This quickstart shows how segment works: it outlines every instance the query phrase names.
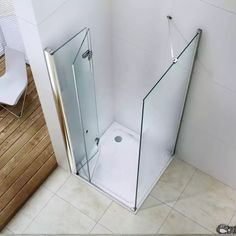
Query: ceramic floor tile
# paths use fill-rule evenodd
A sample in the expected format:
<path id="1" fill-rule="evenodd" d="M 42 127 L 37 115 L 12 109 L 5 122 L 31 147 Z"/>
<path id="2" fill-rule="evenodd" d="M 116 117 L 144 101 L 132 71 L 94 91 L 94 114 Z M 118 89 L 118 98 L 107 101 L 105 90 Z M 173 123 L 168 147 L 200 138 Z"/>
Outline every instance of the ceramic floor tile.
<path id="1" fill-rule="evenodd" d="M 230 221 L 229 224 L 231 226 L 235 226 L 236 224 L 236 212 Z M 227 224 L 229 223 L 225 222 L 223 223 Z"/>
<path id="2" fill-rule="evenodd" d="M 90 234 L 99 234 L 97 235 L 102 234 L 104 235 L 105 233 L 105 235 L 110 234 L 111 234 L 113 233 L 101 225 L 99 224 L 97 224 L 91 232 Z"/>
<path id="3" fill-rule="evenodd" d="M 58 192 L 57 195 L 69 202 L 74 206 L 80 210 L 82 212 L 90 217 L 96 221 L 101 217 L 111 202 L 111 200 L 101 193 L 82 181 L 77 177 L 75 176 L 71 176 L 62 187 Z"/>
<path id="4" fill-rule="evenodd" d="M 114 233 L 119 234 L 123 233 L 124 234 L 149 234 L 156 233 L 168 214 L 170 210 L 170 208 L 164 204 L 155 206 L 148 208 L 142 210 L 140 209 L 137 214 L 135 214 L 125 209 L 119 205 L 113 202 L 112 204 L 101 219 L 99 223 Z"/>
<path id="5" fill-rule="evenodd" d="M 162 226 L 158 233 L 161 234 L 211 234 L 211 232 L 202 227 L 196 223 L 192 221 L 186 217 L 179 213 L 174 210 L 172 210 L 168 217 Z"/>
<path id="6" fill-rule="evenodd" d="M 54 193 L 56 193 L 58 190 L 65 182 L 71 175 L 71 174 L 60 167 L 57 167 L 57 168 L 47 179 L 43 184 L 43 187 Z"/>
<path id="7" fill-rule="evenodd" d="M 171 206 L 173 206 L 173 205 L 180 195 L 186 186 L 196 169 L 185 162 L 176 158 L 172 162 L 162 176 L 159 181 L 156 185 L 151 193 L 151 195 L 165 203 Z"/>
<path id="8" fill-rule="evenodd" d="M 6 227 L 1 231 L 0 232 L 1 235 L 6 235 L 13 234 L 13 232 L 12 232 Z"/>
<path id="9" fill-rule="evenodd" d="M 11 219 L 12 220 L 8 223 L 7 228 L 15 234 L 22 234 L 26 228 L 27 228 L 30 223 L 31 223 L 32 219 L 27 216 L 23 214 L 22 215 L 20 211 Z"/>
<path id="10" fill-rule="evenodd" d="M 42 187 L 40 187 L 26 203 L 20 210 L 13 218 L 8 225 L 8 227 L 12 232 L 17 233 L 22 233 L 31 222 L 45 206 L 50 199 L 53 195 L 53 193 Z"/>
<path id="11" fill-rule="evenodd" d="M 23 214 L 33 220 L 33 218 L 37 216 L 38 214 L 51 198 L 52 198 L 53 194 L 53 193 L 42 187 L 38 189 L 33 195 L 26 203 L 22 208 L 19 213 L 19 214 Z"/>
<path id="12" fill-rule="evenodd" d="M 229 222 L 233 215 L 235 211 L 236 207 L 236 191 L 235 191 L 227 186 L 200 171 L 197 171 L 189 184 L 174 207 L 176 209 L 195 221 L 204 226 L 214 233 L 217 226 L 222 223 Z"/>
<path id="13" fill-rule="evenodd" d="M 29 226 L 24 233 L 29 234 L 74 234 L 89 233 L 95 225 L 95 222 L 85 215 L 80 212 L 79 210 L 72 206 L 68 203 L 56 196 L 54 196 L 49 202 L 46 206 Z"/>
<path id="14" fill-rule="evenodd" d="M 148 197 L 141 206 L 140 209 L 141 210 L 142 210 L 154 207 L 160 205 L 164 204 L 150 195 Z"/>

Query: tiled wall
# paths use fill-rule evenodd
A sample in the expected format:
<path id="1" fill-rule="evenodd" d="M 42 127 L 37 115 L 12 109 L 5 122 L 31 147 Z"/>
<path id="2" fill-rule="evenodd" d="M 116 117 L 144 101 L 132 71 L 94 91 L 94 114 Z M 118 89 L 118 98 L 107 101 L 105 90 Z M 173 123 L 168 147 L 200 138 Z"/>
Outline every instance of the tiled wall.
<path id="1" fill-rule="evenodd" d="M 148 90 L 165 70 L 170 63 L 170 54 L 168 42 L 168 28 L 166 15 L 171 14 L 174 22 L 180 32 L 174 29 L 173 39 L 175 51 L 180 52 L 186 44 L 193 36 L 198 28 L 202 28 L 203 35 L 199 51 L 199 55 L 194 75 L 177 149 L 178 156 L 204 171 L 230 185 L 236 187 L 236 173 L 235 169 L 236 159 L 236 44 L 236 0 L 230 0 L 151 0 L 147 1 L 141 0 L 113 0 L 113 74 L 115 87 L 116 120 L 134 130 L 139 131 L 140 123 L 141 101 Z"/>
<path id="2" fill-rule="evenodd" d="M 110 0 L 103 0 L 99 1 L 87 0 L 44 0 L 40 1 L 36 0 L 21 0 L 23 1 L 13 0 L 16 10 L 30 63 L 32 67 L 33 72 L 40 98 L 51 137 L 59 164 L 66 169 L 68 168 L 68 163 L 66 159 L 66 152 L 61 132 L 58 128 L 59 124 L 47 71 L 43 54 L 43 50 L 47 47 L 55 49 L 73 35 L 85 27 L 91 27 L 93 47 L 96 52 L 94 56 L 96 79 L 96 89 L 98 97 L 98 107 L 100 131 L 104 132 L 113 120 L 113 106 L 112 91 L 111 68 L 111 48 L 110 7 L 111 7 Z"/>
<path id="3" fill-rule="evenodd" d="M 36 18 L 40 21 L 39 26 L 39 32 L 43 47 L 56 48 L 85 27 L 91 28 L 92 45 L 94 52 L 94 68 L 96 76 L 95 80 L 97 96 L 98 113 L 100 132 L 103 133 L 109 126 L 113 120 L 113 94 L 112 90 L 111 59 L 111 7 L 110 0 L 101 0 L 97 1 L 91 0 L 74 0 L 62 1 L 55 0 L 55 4 L 51 3 L 49 5 L 47 16 L 43 6 L 43 5 L 36 0 L 34 1 L 34 6 L 37 11 Z M 50 5 L 52 5 L 56 10 L 50 12 Z"/>
<path id="4" fill-rule="evenodd" d="M 236 161 L 236 66 L 236 60 L 235 56 L 236 52 L 236 1 L 232 0 L 175 0 L 173 3 L 173 15 L 176 22 L 185 37 L 190 37 L 194 29 L 198 27 L 203 28 L 203 35 L 199 53 L 198 61 L 195 69 L 191 89 L 177 150 L 179 157 L 194 165 L 202 170 L 224 182 L 236 188 L 236 173 L 235 169 Z"/>
<path id="5" fill-rule="evenodd" d="M 31 32 L 32 37 L 25 40 L 29 42 L 28 51 L 31 55 L 31 60 L 35 66 L 34 70 L 41 98 L 52 135 L 58 137 L 57 125 L 54 120 L 55 114 L 49 105 L 52 100 L 48 86 L 48 80 L 44 62 L 40 50 L 47 46 L 53 47 L 83 26 L 91 26 L 95 53 L 95 68 L 98 98 L 100 97 L 98 103 L 100 118 L 100 125 L 103 131 L 113 119 L 113 106 L 115 111 L 115 119 L 122 124 L 138 132 L 140 127 L 141 104 L 142 99 L 171 62 L 168 38 L 168 28 L 166 15 L 171 14 L 176 25 L 180 32 L 174 31 L 174 45 L 176 53 L 180 52 L 196 32 L 197 28 L 203 28 L 203 35 L 199 51 L 199 55 L 195 71 L 178 144 L 177 153 L 179 157 L 196 166 L 226 183 L 236 188 L 236 172 L 234 168 L 236 161 L 236 111 L 235 107 L 236 99 L 236 10 L 236 0 L 114 0 L 79 0 L 41 0 L 22 0 L 20 4 L 15 3 L 18 7 L 19 18 L 22 23 L 25 33 Z M 36 10 L 36 17 L 24 6 L 24 2 Z M 60 151 L 60 142 L 55 138 L 54 142 Z M 114 107 L 113 102 L 112 82 L 114 94 Z M 112 33 L 112 40 L 108 39 Z M 112 6 L 112 11 L 107 10 Z M 108 54 L 111 49 L 112 55 Z M 49 95 L 46 99 L 45 94 Z"/>
<path id="6" fill-rule="evenodd" d="M 166 15 L 171 7 L 171 1 L 167 0 L 151 0 L 147 1 L 143 0 L 113 0 L 113 9 L 112 13 L 113 19 L 113 75 L 115 95 L 115 116 L 117 121 L 131 129 L 139 133 L 140 132 L 141 116 L 142 100 L 167 68 L 171 63 L 168 42 L 168 28 Z"/>

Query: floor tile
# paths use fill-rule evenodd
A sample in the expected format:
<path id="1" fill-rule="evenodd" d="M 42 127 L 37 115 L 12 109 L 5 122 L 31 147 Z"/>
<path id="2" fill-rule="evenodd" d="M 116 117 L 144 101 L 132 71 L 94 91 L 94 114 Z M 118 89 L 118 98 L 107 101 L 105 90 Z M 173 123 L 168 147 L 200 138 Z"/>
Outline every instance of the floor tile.
<path id="1" fill-rule="evenodd" d="M 104 234 L 102 235 L 107 234 L 111 234 L 113 233 L 101 225 L 99 224 L 97 224 L 91 232 L 90 234 Z"/>
<path id="2" fill-rule="evenodd" d="M 141 208 L 136 215 L 133 213 L 125 209 L 119 205 L 113 202 L 112 204 L 106 212 L 99 222 L 101 224 L 114 233 L 119 234 L 123 233 L 130 234 L 149 234 L 156 233 L 168 214 L 170 210 L 170 208 L 164 204 L 155 206 L 141 210 Z"/>
<path id="3" fill-rule="evenodd" d="M 27 228 L 30 223 L 31 223 L 32 219 L 27 216 L 23 214 L 22 215 L 20 210 L 11 220 L 8 224 L 7 227 L 7 228 L 15 234 L 22 234 L 26 228 Z"/>
<path id="4" fill-rule="evenodd" d="M 160 201 L 149 195 L 148 197 L 141 206 L 139 210 L 142 210 L 154 207 L 160 205 L 164 204 Z"/>
<path id="5" fill-rule="evenodd" d="M 26 203 L 22 208 L 19 213 L 25 215 L 31 219 L 35 218 L 42 209 L 52 197 L 53 195 L 53 193 L 42 187 L 38 189 L 34 194 Z"/>
<path id="6" fill-rule="evenodd" d="M 161 234 L 211 234 L 211 232 L 202 227 L 196 223 L 192 221 L 186 217 L 179 213 L 174 210 L 172 210 L 170 214 L 162 226 L 158 233 Z"/>
<path id="7" fill-rule="evenodd" d="M 12 232 L 6 227 L 1 231 L 0 232 L 1 235 L 6 235 L 13 234 L 13 232 Z"/>
<path id="8" fill-rule="evenodd" d="M 236 212 L 230 221 L 229 224 L 231 226 L 236 226 Z M 227 224 L 227 223 L 226 222 L 226 224 Z"/>
<path id="9" fill-rule="evenodd" d="M 58 190 L 65 182 L 71 175 L 71 174 L 60 167 L 57 167 L 57 168 L 47 179 L 43 184 L 43 187 L 54 193 L 56 193 Z"/>
<path id="10" fill-rule="evenodd" d="M 53 193 L 42 187 L 40 187 L 26 203 L 21 209 L 13 218 L 8 225 L 8 227 L 12 232 L 17 233 L 22 233 L 31 222 L 45 206 L 50 199 L 53 195 Z"/>
<path id="11" fill-rule="evenodd" d="M 151 193 L 151 195 L 165 203 L 171 206 L 173 206 L 173 205 L 180 195 L 186 186 L 196 169 L 185 162 L 176 158 L 172 162 L 162 176 L 159 181 L 156 185 Z"/>
<path id="12" fill-rule="evenodd" d="M 82 212 L 90 217 L 96 221 L 101 217 L 111 202 L 111 200 L 101 193 L 90 186 L 86 183 L 85 183 L 77 177 L 75 176 L 71 176 L 62 187 L 58 192 L 57 195 L 59 196 L 70 203 L 77 208 Z"/>
<path id="13" fill-rule="evenodd" d="M 58 197 L 54 196 L 47 205 L 40 213 L 25 231 L 24 233 L 31 234 L 74 234 L 89 233 L 95 225 L 95 222 L 82 213 L 77 209 Z"/>
<path id="14" fill-rule="evenodd" d="M 176 209 L 195 221 L 204 226 L 214 233 L 217 226 L 222 223 L 228 223 L 232 217 L 235 211 L 236 207 L 236 192 L 232 189 L 211 177 L 205 174 L 198 170 L 174 207 Z"/>

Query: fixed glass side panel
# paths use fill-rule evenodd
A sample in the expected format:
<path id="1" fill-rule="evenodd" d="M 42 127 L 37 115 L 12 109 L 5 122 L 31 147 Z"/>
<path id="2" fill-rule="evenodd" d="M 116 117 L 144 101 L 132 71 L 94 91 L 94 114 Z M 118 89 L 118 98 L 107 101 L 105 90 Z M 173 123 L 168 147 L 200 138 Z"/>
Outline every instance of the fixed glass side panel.
<path id="1" fill-rule="evenodd" d="M 64 117 L 66 121 L 66 129 L 68 133 L 68 142 L 70 146 L 72 156 L 73 168 L 74 172 L 78 171 L 77 166 L 83 166 L 78 174 L 81 174 L 87 180 L 89 180 L 89 171 L 87 166 L 82 164 L 86 156 L 86 152 L 84 139 L 83 135 L 84 133 L 82 123 L 80 117 L 81 117 L 80 112 L 77 95 L 72 66 L 76 57 L 77 53 L 81 46 L 87 33 L 87 29 L 83 29 L 82 31 L 70 39 L 64 44 L 56 50 L 51 52 L 51 57 L 55 68 L 54 72 L 56 79 L 52 83 L 56 83 L 59 91 L 59 96 L 61 100 L 63 109 Z"/>
<path id="2" fill-rule="evenodd" d="M 136 195 L 136 209 L 141 205 L 173 158 L 177 138 L 183 113 L 184 106 L 188 89 L 199 41 L 201 33 L 200 30 L 179 56 L 177 63 L 172 64 L 163 76 L 143 100 L 142 123 L 141 127 L 140 146 L 137 184 Z"/>
<path id="3" fill-rule="evenodd" d="M 78 170 L 87 164 L 89 165 L 90 178 L 92 178 L 93 171 L 95 167 L 97 160 L 99 156 L 99 150 L 98 146 L 99 142 L 99 133 L 98 124 L 97 109 L 95 89 L 95 84 L 93 72 L 93 63 L 92 58 L 93 54 L 92 50 L 91 45 L 89 30 L 87 30 L 85 37 L 77 54 L 73 63 L 72 67 L 76 89 L 79 106 L 80 107 L 81 121 L 83 128 L 83 134 L 85 142 L 85 146 L 86 158 L 83 159 L 81 163 L 77 166 Z"/>

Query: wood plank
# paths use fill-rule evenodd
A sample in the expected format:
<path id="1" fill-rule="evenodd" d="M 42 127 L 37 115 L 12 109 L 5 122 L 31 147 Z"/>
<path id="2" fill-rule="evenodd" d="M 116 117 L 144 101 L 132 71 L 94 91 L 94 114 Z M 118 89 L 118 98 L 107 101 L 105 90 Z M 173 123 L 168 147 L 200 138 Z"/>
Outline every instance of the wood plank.
<path id="1" fill-rule="evenodd" d="M 15 215 L 16 211 L 15 209 L 19 209 L 26 201 L 36 190 L 44 181 L 57 166 L 56 160 L 54 155 L 50 157 L 50 158 L 40 169 L 24 187 L 17 194 L 8 205 L 3 209 L 5 210 L 0 213 L 0 231 L 3 229 L 7 222 L 9 222 L 14 215 Z"/>
<path id="2" fill-rule="evenodd" d="M 47 177 L 57 166 L 50 139 L 42 111 L 30 66 L 26 66 L 27 70 L 28 83 L 27 94 L 24 111 L 22 118 L 18 119 L 4 109 L 0 108 L 0 231 L 41 184 Z M 5 72 L 5 64 L 4 57 L 0 57 L 0 75 Z M 12 109 L 18 109 L 20 104 L 19 104 L 14 107 L 8 107 Z"/>
<path id="3" fill-rule="evenodd" d="M 17 152 L 1 170 L 0 173 L 0 184 L 11 172 L 13 170 L 18 166 L 21 161 L 25 159 L 25 155 L 28 154 L 26 155 L 38 156 L 45 146 L 47 146 L 50 142 L 50 138 L 48 137 L 47 128 L 45 124 L 21 149 Z M 46 145 L 42 145 L 41 140 L 42 142 L 42 139 L 44 144 L 46 141 Z"/>
<path id="4" fill-rule="evenodd" d="M 33 158 L 32 160 L 27 154 L 25 160 L 20 163 L 19 167 L 12 172 L 11 173 L 1 184 L 2 185 L 0 191 L 0 212 L 4 209 L 7 204 L 14 198 L 15 192 L 19 192 L 22 187 L 29 181 L 29 179 L 33 177 L 34 173 L 38 171 L 40 168 L 48 159 L 53 153 L 53 149 L 51 145 L 49 143 L 48 146 L 41 152 L 39 156 Z"/>
<path id="5" fill-rule="evenodd" d="M 45 123 L 44 117 L 41 115 L 39 117 L 37 115 L 31 119 L 27 119 L 30 121 L 28 122 L 30 127 L 26 130 L 21 130 L 21 129 L 12 135 L 10 135 L 8 139 L 2 143 L 4 145 L 0 145 L 0 151 L 1 155 L 0 160 L 0 169 L 2 169 L 16 152 L 27 142 L 28 142 L 33 135 L 42 127 Z M 32 126 L 30 125 L 35 124 Z"/>
<path id="6" fill-rule="evenodd" d="M 16 180 L 18 176 L 19 176 L 23 173 L 21 173 L 21 168 L 22 166 L 25 167 L 37 158 L 44 150 L 50 143 L 49 135 L 43 138 L 43 139 L 38 146 L 35 147 L 30 153 L 26 153 L 19 161 L 18 167 L 14 169 L 2 180 L 1 181 L 1 187 L 0 192 L 2 192 L 1 188 L 2 189 L 4 189 L 7 184 Z M 1 197 L 1 193 L 0 195 Z"/>
<path id="7" fill-rule="evenodd" d="M 26 130 L 32 126 L 33 122 L 39 118 L 42 115 L 40 106 L 38 106 L 34 111 L 36 112 L 29 111 L 30 114 L 27 114 L 25 119 L 24 119 L 22 123 L 20 122 L 18 123 L 18 121 L 17 119 L 15 120 L 19 125 L 16 128 L 15 127 L 13 123 L 13 126 L 8 125 L 5 129 L 0 132 L 0 156 L 4 153 L 7 148 L 16 141 L 18 137 L 23 134 Z M 13 134 L 12 131 L 12 127 L 15 128 L 14 130 Z M 9 128 L 9 133 L 8 130 L 8 126 Z"/>
<path id="8" fill-rule="evenodd" d="M 1 125 L 0 130 L 0 144 L 5 140 L 21 125 L 34 113 L 35 115 L 35 112 L 40 112 L 41 108 L 38 99 L 35 100 L 31 103 L 24 112 L 22 117 L 19 119 L 15 118 L 14 122 L 7 123 L 8 119 L 7 118 L 2 121 L 3 125 Z"/>

